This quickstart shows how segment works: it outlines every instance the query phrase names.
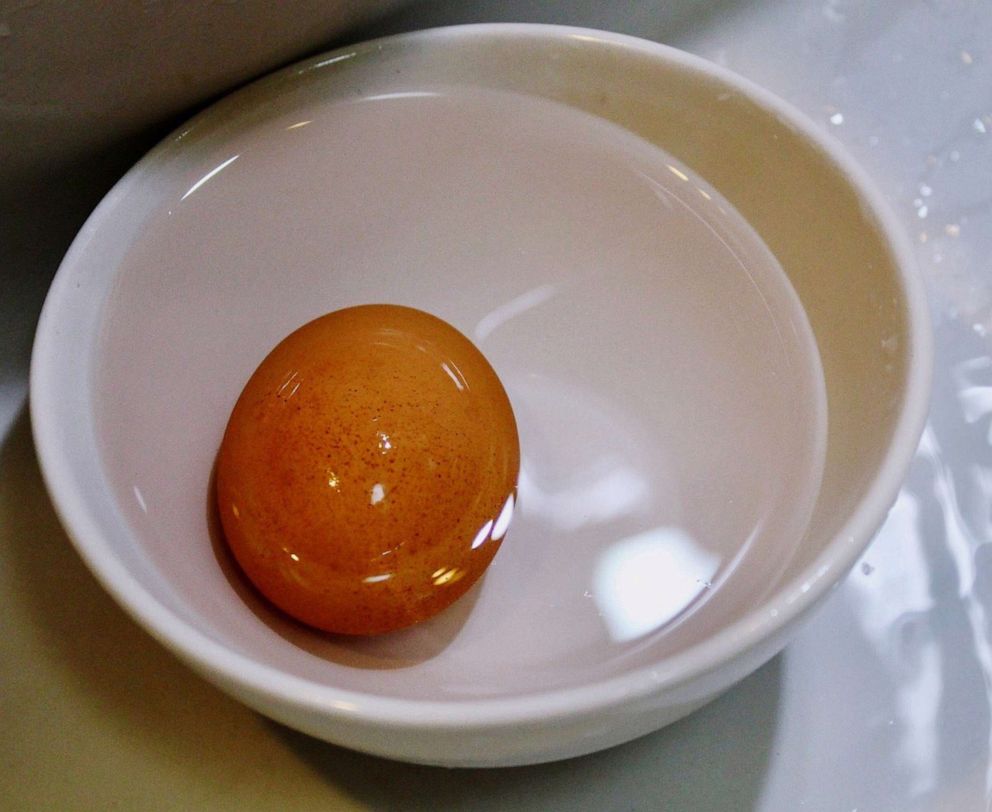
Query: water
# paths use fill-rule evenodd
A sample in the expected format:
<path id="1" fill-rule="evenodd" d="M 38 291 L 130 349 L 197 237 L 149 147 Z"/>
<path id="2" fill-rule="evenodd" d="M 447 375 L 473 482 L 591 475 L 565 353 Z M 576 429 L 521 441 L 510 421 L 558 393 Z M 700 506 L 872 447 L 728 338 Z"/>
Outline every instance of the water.
<path id="1" fill-rule="evenodd" d="M 809 522 L 823 463 L 826 407 L 818 355 L 803 311 L 782 270 L 755 233 L 716 191 L 669 155 L 612 124 L 548 101 L 491 91 L 433 88 L 373 97 L 311 101 L 208 138 L 176 165 L 161 207 L 127 258 L 107 314 L 105 362 L 97 384 L 104 430 L 118 448 L 110 475 L 155 564 L 179 585 L 191 610 L 206 615 L 220 636 L 249 636 L 309 678 L 394 695 L 492 695 L 580 682 L 679 650 L 725 623 L 774 586 Z M 408 632 L 365 641 L 328 640 L 291 627 L 246 593 L 233 603 L 206 538 L 204 511 L 210 467 L 227 415 L 248 374 L 276 341 L 302 323 L 329 310 L 370 301 L 416 306 L 446 319 L 476 341 L 508 389 L 519 424 L 523 457 L 518 511 L 501 551 L 481 585 L 448 613 Z M 128 303 L 151 298 L 155 312 L 131 312 Z"/>

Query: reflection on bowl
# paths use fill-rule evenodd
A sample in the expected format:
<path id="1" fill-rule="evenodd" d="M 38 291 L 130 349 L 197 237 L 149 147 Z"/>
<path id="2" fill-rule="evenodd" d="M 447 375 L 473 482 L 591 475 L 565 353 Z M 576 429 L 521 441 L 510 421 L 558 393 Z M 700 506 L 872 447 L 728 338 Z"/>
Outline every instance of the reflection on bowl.
<path id="1" fill-rule="evenodd" d="M 856 559 L 888 509 L 913 452 L 925 412 L 930 356 L 925 310 L 906 255 L 866 182 L 794 112 L 752 85 L 680 52 L 616 35 L 544 26 L 473 26 L 399 36 L 317 58 L 258 82 L 205 112 L 146 157 L 101 204 L 66 257 L 45 307 L 32 362 L 32 410 L 39 455 L 60 515 L 84 558 L 119 602 L 191 666 L 260 712 L 330 741 L 390 757 L 453 765 L 521 764 L 589 752 L 656 729 L 697 707 L 767 660 Z M 513 525 L 488 576 L 448 612 L 399 634 L 356 640 L 318 635 L 288 621 L 255 596 L 213 544 L 204 506 L 213 459 L 228 413 L 246 377 L 273 344 L 303 321 L 339 306 L 392 300 L 435 312 L 474 339 L 498 371 L 518 416 L 523 458 Z"/>

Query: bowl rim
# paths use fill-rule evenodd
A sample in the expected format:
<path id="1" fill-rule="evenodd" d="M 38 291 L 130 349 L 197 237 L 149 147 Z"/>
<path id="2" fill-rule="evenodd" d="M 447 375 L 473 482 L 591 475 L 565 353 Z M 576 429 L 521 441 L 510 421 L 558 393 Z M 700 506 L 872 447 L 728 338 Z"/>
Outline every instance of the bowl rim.
<path id="1" fill-rule="evenodd" d="M 101 584 L 140 625 L 195 669 L 245 693 L 280 704 L 354 723 L 450 730 L 546 722 L 600 712 L 675 689 L 716 670 L 777 635 L 810 610 L 853 565 L 869 543 L 894 502 L 918 444 L 928 412 L 933 360 L 933 344 L 928 303 L 908 239 L 871 179 L 841 149 L 838 143 L 798 110 L 755 83 L 709 61 L 669 46 L 622 34 L 569 26 L 522 23 L 484 23 L 435 28 L 383 37 L 313 56 L 253 82 L 279 81 L 344 60 L 354 53 L 412 44 L 427 48 L 452 40 L 589 40 L 623 55 L 654 60 L 715 81 L 735 91 L 794 130 L 827 159 L 856 193 L 893 257 L 907 315 L 909 361 L 904 391 L 891 441 L 874 478 L 851 516 L 815 560 L 798 576 L 764 600 L 762 604 L 708 638 L 658 663 L 586 684 L 514 696 L 455 700 L 407 699 L 345 690 L 287 674 L 236 652 L 191 625 L 152 596 L 115 557 L 103 554 L 109 548 L 90 513 L 71 462 L 64 458 L 55 407 L 59 399 L 58 376 L 53 372 L 59 344 L 58 321 L 62 304 L 70 299 L 73 268 L 92 234 L 139 172 L 153 162 L 161 146 L 216 115 L 216 104 L 205 109 L 164 139 L 124 175 L 94 210 L 66 253 L 46 298 L 35 337 L 30 370 L 30 415 L 41 471 L 61 523 L 82 558 Z"/>

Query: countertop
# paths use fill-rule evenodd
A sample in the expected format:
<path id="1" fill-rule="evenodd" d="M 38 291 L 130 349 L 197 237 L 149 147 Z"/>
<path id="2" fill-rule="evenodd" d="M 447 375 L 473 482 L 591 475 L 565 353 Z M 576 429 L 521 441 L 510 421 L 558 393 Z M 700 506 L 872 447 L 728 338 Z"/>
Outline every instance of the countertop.
<path id="1" fill-rule="evenodd" d="M 0 225 L 0 696 L 0 809 L 291 809 L 889 810 L 988 809 L 992 790 L 992 188 L 992 6 L 981 0 L 756 0 L 752 2 L 498 3 L 446 1 L 405 5 L 364 29 L 352 29 L 327 44 L 442 24 L 495 20 L 559 22 L 626 32 L 688 50 L 741 73 L 790 101 L 839 141 L 873 177 L 913 241 L 932 304 L 937 353 L 932 412 L 915 462 L 888 520 L 853 572 L 785 652 L 715 702 L 675 725 L 627 745 L 572 761 L 532 767 L 476 771 L 420 767 L 384 761 L 321 743 L 258 716 L 195 676 L 128 619 L 87 572 L 60 528 L 39 473 L 25 407 L 31 335 L 51 276 L 81 221 L 117 177 L 175 121 L 161 121 L 110 144 L 5 192 Z M 12 28 L 0 18 L 0 50 Z"/>

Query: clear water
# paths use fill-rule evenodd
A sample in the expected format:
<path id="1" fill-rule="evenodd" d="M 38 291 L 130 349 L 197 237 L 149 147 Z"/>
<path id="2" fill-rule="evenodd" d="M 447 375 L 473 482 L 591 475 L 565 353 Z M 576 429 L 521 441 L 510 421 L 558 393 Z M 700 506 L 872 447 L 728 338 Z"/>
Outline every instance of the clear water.
<path id="1" fill-rule="evenodd" d="M 213 134 L 176 163 L 157 212 L 126 259 L 107 315 L 105 360 L 97 388 L 105 434 L 115 448 L 109 473 L 152 560 L 220 637 L 233 637 L 306 677 L 362 690 L 399 695 L 495 695 L 579 682 L 679 650 L 731 619 L 770 588 L 801 540 L 814 504 L 823 460 L 826 406 L 819 360 L 809 326 L 785 275 L 758 236 L 717 192 L 664 151 L 603 120 L 545 100 L 478 89 L 442 89 L 312 102 Z M 231 406 L 252 368 L 281 337 L 312 317 L 346 305 L 387 301 L 419 307 L 446 319 L 476 341 L 505 383 L 519 422 L 523 456 L 518 515 L 483 583 L 445 614 L 407 632 L 368 640 L 327 639 L 295 627 L 260 603 L 216 557 L 207 533 L 207 493 L 211 462 Z"/>

